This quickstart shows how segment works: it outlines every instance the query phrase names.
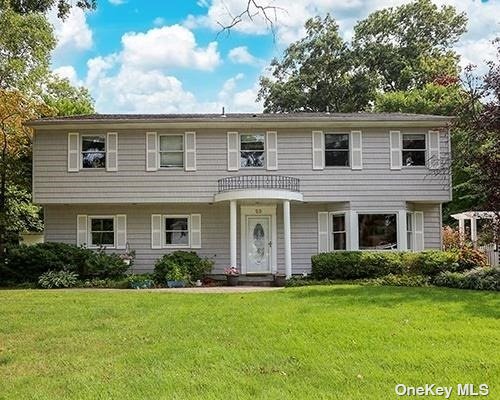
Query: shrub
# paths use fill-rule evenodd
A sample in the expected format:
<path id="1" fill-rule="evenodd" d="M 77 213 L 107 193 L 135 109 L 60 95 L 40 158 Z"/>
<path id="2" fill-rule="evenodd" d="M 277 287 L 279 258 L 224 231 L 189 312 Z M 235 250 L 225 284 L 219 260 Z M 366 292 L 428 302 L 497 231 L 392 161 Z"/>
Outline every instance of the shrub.
<path id="1" fill-rule="evenodd" d="M 323 253 L 312 256 L 312 277 L 319 280 L 324 279 L 349 279 L 372 278 L 386 275 L 391 273 L 395 274 L 402 273 L 404 269 L 401 258 L 401 254 L 397 252 L 372 252 L 350 251 L 343 251 L 339 252 Z"/>
<path id="2" fill-rule="evenodd" d="M 456 272 L 446 271 L 439 274 L 434 278 L 433 283 L 437 286 L 441 286 L 455 288 L 481 290 L 489 290 L 500 291 L 500 268 L 495 268 L 487 267 L 485 268 L 478 268 L 461 273 L 462 272 Z"/>
<path id="3" fill-rule="evenodd" d="M 167 273 L 165 277 L 165 280 L 170 281 L 184 281 L 189 280 L 189 275 L 185 272 L 184 268 L 182 268 L 178 265 L 177 264 L 173 264 L 171 268 Z"/>
<path id="4" fill-rule="evenodd" d="M 46 289 L 59 288 L 67 288 L 76 286 L 78 280 L 78 276 L 75 272 L 63 270 L 58 271 L 48 271 L 44 273 L 39 277 L 38 282 L 41 287 Z"/>
<path id="5" fill-rule="evenodd" d="M 188 276 L 188 279 L 193 280 L 202 279 L 205 274 L 211 271 L 214 262 L 208 259 L 203 259 L 198 256 L 196 252 L 176 251 L 165 255 L 164 255 L 156 261 L 153 276 L 156 283 L 160 284 L 164 284 L 166 275 L 176 266 L 180 268 L 184 274 Z"/>
<path id="6" fill-rule="evenodd" d="M 118 254 L 107 254 L 102 251 L 95 252 L 89 249 L 62 243 L 48 242 L 30 246 L 23 245 L 7 249 L 6 260 L 4 265 L 0 266 L 0 278 L 2 281 L 21 282 L 36 282 L 39 276 L 50 270 L 54 271 L 67 270 L 77 273 L 83 279 L 90 279 L 94 277 L 98 277 L 102 278 L 122 276 L 128 267 Z"/>
<path id="7" fill-rule="evenodd" d="M 428 286 L 430 283 L 430 277 L 422 275 L 410 275 L 406 274 L 398 275 L 390 274 L 385 276 L 373 279 L 366 283 L 371 284 L 378 286 L 398 286 L 417 287 Z"/>
<path id="8" fill-rule="evenodd" d="M 488 267 L 488 262 L 487 257 L 485 253 L 477 249 L 470 247 L 462 247 L 458 252 L 458 257 L 459 271 L 464 271 L 482 267 Z"/>
<path id="9" fill-rule="evenodd" d="M 129 282 L 129 287 L 135 289 L 144 289 L 153 287 L 154 283 L 151 276 L 148 274 L 132 274 L 127 277 L 128 284 Z"/>
<path id="10" fill-rule="evenodd" d="M 129 288 L 129 283 L 127 279 L 111 279 L 94 278 L 90 279 L 87 279 L 78 283 L 78 287 L 85 288 L 101 288 L 120 289 L 124 289 Z"/>
<path id="11" fill-rule="evenodd" d="M 458 249 L 462 246 L 463 240 L 459 231 L 449 226 L 442 227 L 442 237 L 443 249 L 446 251 L 454 250 Z"/>
<path id="12" fill-rule="evenodd" d="M 428 251 L 403 253 L 402 258 L 403 263 L 410 273 L 420 275 L 434 276 L 443 271 L 460 271 L 460 266 L 458 262 L 459 257 L 457 252 L 450 252 L 435 250 L 430 250 Z"/>

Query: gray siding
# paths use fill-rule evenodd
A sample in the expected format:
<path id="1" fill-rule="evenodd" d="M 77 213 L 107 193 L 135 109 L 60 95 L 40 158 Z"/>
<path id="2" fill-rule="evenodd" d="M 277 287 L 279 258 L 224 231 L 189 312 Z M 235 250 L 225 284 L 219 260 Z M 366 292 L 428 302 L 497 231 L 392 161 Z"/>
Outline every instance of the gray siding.
<path id="1" fill-rule="evenodd" d="M 155 260 L 163 254 L 168 253 L 170 249 L 151 249 L 151 214 L 156 213 L 167 214 L 200 213 L 202 217 L 202 248 L 195 251 L 201 256 L 210 258 L 215 261 L 214 273 L 220 274 L 229 264 L 229 204 L 198 204 L 142 205 L 51 205 L 45 206 L 45 240 L 76 244 L 76 220 L 78 214 L 103 215 L 127 214 L 127 238 L 131 249 L 136 250 L 136 265 L 134 271 L 138 273 L 152 271 Z M 353 204 L 344 203 L 310 204 L 291 204 L 292 274 L 300 274 L 310 271 L 310 258 L 318 251 L 318 228 L 317 224 L 319 211 L 336 211 L 352 209 L 367 212 L 367 207 L 357 209 Z M 393 211 L 404 209 L 424 211 L 424 240 L 426 249 L 440 248 L 440 204 L 405 204 L 399 203 L 393 206 L 372 206 L 369 210 L 374 212 Z M 284 272 L 283 208 L 278 204 L 277 211 L 277 254 L 278 270 Z M 240 266 L 240 220 L 238 214 L 238 263 Z"/>
<path id="2" fill-rule="evenodd" d="M 363 129 L 363 171 L 354 171 L 348 168 L 328 168 L 318 171 L 312 169 L 312 155 L 311 130 L 278 130 L 278 171 L 268 171 L 261 169 L 243 169 L 237 172 L 227 172 L 226 131 L 232 129 L 228 126 L 227 130 L 197 129 L 197 172 L 188 172 L 173 169 L 145 172 L 145 132 L 149 129 L 137 130 L 118 130 L 118 172 L 87 170 L 74 173 L 67 172 L 67 130 L 37 131 L 34 140 L 34 200 L 40 204 L 97 203 L 167 203 L 190 202 L 195 203 L 212 202 L 217 189 L 217 179 L 228 176 L 250 174 L 276 174 L 300 177 L 304 201 L 315 202 L 349 201 L 359 204 L 414 201 L 431 202 L 441 202 L 450 200 L 449 181 L 423 167 L 404 168 L 400 170 L 390 170 L 389 141 L 389 129 Z M 448 133 L 441 133 L 441 154 L 445 159 L 448 155 Z M 404 132 L 427 132 L 428 128 L 420 129 L 400 129 Z M 159 133 L 183 132 L 176 130 L 155 130 Z M 82 128 L 79 133 L 100 133 L 94 130 L 86 130 Z M 345 132 L 345 129 L 330 129 L 329 132 Z"/>

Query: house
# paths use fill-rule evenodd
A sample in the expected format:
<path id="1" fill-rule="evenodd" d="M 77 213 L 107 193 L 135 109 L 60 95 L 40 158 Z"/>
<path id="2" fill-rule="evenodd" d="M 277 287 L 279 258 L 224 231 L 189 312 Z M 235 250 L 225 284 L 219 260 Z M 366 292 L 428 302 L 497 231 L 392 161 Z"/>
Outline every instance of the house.
<path id="1" fill-rule="evenodd" d="M 128 246 L 136 251 L 136 272 L 151 271 L 156 258 L 176 249 L 192 250 L 215 261 L 214 273 L 222 273 L 225 267 L 238 266 L 243 274 L 285 273 L 289 276 L 310 271 L 310 257 L 319 252 L 350 250 L 378 250 L 382 251 L 436 249 L 441 248 L 441 204 L 451 199 L 449 168 L 450 146 L 448 117 L 426 115 L 361 113 L 345 114 L 316 113 L 278 114 L 235 114 L 95 115 L 39 119 L 28 123 L 35 131 L 33 145 L 33 200 L 44 207 L 46 241 L 56 241 L 121 252 Z"/>

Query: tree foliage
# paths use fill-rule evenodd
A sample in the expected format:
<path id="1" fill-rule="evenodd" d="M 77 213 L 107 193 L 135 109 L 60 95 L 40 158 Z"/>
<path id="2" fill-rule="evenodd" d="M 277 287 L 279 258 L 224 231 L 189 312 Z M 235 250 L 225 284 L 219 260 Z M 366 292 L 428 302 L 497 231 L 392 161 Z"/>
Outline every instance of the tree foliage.
<path id="1" fill-rule="evenodd" d="M 382 91 L 399 91 L 422 87 L 439 76 L 446 75 L 457 76 L 459 71 L 458 62 L 458 56 L 451 48 L 466 30 L 467 19 L 465 13 L 458 13 L 453 6 L 443 6 L 439 7 L 430 0 L 416 0 L 410 3 L 377 11 L 368 16 L 365 20 L 359 22 L 354 29 L 353 48 L 365 66 L 378 74 Z"/>
<path id="2" fill-rule="evenodd" d="M 52 109 L 56 115 L 61 116 L 77 115 L 94 113 L 94 102 L 87 88 L 83 87 L 78 87 L 72 86 L 68 79 L 62 78 L 51 74 L 46 82 L 42 96 L 44 103 Z"/>
<path id="3" fill-rule="evenodd" d="M 75 6 L 84 10 L 94 10 L 97 4 L 97 0 L 77 0 L 77 2 L 65 0 L 0 0 L 0 10 L 3 9 L 10 8 L 15 12 L 22 15 L 27 15 L 31 13 L 46 13 L 55 6 L 57 9 L 58 17 L 63 19 L 68 15 L 71 10 L 71 8 Z"/>
<path id="4" fill-rule="evenodd" d="M 271 62 L 272 78 L 262 77 L 260 83 L 259 100 L 264 99 L 264 112 L 305 111 L 317 111 L 348 112 L 357 111 L 364 108 L 373 96 L 375 87 L 369 72 L 361 66 L 356 66 L 356 61 L 348 45 L 340 36 L 337 22 L 328 14 L 323 20 L 319 17 L 309 19 L 305 25 L 307 36 L 292 44 L 286 49 L 282 60 L 275 59 Z"/>

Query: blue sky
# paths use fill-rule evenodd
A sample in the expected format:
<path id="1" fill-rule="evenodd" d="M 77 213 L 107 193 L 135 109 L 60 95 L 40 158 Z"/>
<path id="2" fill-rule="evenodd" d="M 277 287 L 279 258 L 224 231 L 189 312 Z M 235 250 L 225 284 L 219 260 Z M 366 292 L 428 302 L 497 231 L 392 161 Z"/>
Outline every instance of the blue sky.
<path id="1" fill-rule="evenodd" d="M 272 4 L 287 10 L 278 12 L 275 38 L 270 32 L 263 19 L 257 18 L 253 21 L 245 19 L 228 34 L 217 35 L 220 29 L 218 23 L 225 23 L 244 9 L 247 0 L 187 0 L 177 1 L 99 0 L 97 11 L 85 13 L 76 8 L 64 23 L 51 15 L 59 43 L 53 54 L 53 70 L 77 84 L 87 86 L 95 99 L 97 112 L 140 112 L 144 113 L 179 112 L 219 112 L 223 105 L 230 112 L 260 111 L 262 106 L 254 101 L 258 90 L 258 77 L 266 73 L 265 68 L 273 57 L 279 57 L 288 44 L 302 36 L 304 23 L 307 18 L 329 12 L 338 20 L 344 38 L 351 38 L 353 25 L 374 10 L 407 2 L 403 0 L 294 0 L 262 0 L 261 4 Z M 495 54 L 490 42 L 500 31 L 500 0 L 435 0 L 436 4 L 452 4 L 469 15 L 469 31 L 455 48 L 462 56 L 464 65 L 472 62 L 480 65 Z"/>

